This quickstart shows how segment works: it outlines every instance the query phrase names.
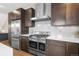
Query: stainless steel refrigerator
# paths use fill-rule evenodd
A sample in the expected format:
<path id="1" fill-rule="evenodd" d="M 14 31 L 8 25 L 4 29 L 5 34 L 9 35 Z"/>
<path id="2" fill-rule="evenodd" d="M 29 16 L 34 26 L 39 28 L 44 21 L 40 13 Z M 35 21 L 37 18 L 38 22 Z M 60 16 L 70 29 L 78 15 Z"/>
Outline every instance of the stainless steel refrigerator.
<path id="1" fill-rule="evenodd" d="M 16 21 L 12 21 L 11 24 L 11 44 L 13 48 L 20 49 L 20 41 L 21 29 L 21 20 L 14 20 Z"/>

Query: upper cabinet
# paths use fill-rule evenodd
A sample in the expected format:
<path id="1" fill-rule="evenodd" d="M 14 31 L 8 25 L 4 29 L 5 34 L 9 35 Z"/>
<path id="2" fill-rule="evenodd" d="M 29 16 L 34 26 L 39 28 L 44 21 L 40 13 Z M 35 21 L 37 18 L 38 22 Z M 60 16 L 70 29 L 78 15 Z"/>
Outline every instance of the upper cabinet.
<path id="1" fill-rule="evenodd" d="M 69 25 L 79 25 L 79 4 L 75 3 L 71 3 L 73 4 L 66 4 L 66 24 Z"/>
<path id="2" fill-rule="evenodd" d="M 52 25 L 59 25 L 57 26 L 62 25 L 79 25 L 79 16 L 78 18 L 79 10 L 79 4 L 73 3 L 52 3 L 51 6 L 51 21 Z"/>
<path id="3" fill-rule="evenodd" d="M 51 17 L 52 21 L 51 19 L 52 25 L 65 25 L 66 17 L 66 4 L 62 3 L 52 3 L 51 6 L 51 15 L 52 19 Z"/>
<path id="4" fill-rule="evenodd" d="M 9 12 L 9 19 L 11 20 L 15 20 L 19 19 L 24 18 L 25 13 L 24 15 L 25 11 L 25 10 L 21 8 L 20 8 L 18 9 L 17 9 L 11 12 Z"/>
<path id="5" fill-rule="evenodd" d="M 35 24 L 35 22 L 30 20 L 32 19 L 30 18 L 35 17 L 35 10 L 32 8 L 28 8 L 30 9 L 26 9 L 25 20 L 25 26 L 28 27 L 33 27 Z"/>

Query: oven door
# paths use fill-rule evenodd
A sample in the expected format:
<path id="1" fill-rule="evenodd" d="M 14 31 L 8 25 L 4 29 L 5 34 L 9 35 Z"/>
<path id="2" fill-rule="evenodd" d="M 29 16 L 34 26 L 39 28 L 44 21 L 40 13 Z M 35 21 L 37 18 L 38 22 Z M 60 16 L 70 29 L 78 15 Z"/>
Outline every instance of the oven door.
<path id="1" fill-rule="evenodd" d="M 43 43 L 39 42 L 38 46 L 39 44 L 39 50 L 41 51 L 45 51 L 45 43 Z"/>
<path id="2" fill-rule="evenodd" d="M 32 48 L 37 49 L 37 42 L 33 41 L 29 41 L 29 47 Z"/>

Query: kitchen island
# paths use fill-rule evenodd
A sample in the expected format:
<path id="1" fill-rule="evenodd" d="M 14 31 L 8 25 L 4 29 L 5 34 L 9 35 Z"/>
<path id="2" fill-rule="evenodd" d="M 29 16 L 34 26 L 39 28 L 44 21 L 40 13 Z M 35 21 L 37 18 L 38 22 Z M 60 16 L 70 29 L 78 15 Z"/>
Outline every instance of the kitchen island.
<path id="1" fill-rule="evenodd" d="M 0 44 L 0 56 L 13 56 L 13 49 L 12 48 L 1 43 Z"/>

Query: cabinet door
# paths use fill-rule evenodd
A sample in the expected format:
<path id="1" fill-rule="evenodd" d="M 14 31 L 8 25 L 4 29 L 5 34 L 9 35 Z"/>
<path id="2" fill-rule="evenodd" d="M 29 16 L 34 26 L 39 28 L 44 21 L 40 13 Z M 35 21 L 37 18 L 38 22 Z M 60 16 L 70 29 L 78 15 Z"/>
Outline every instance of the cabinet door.
<path id="1" fill-rule="evenodd" d="M 25 22 L 21 21 L 21 34 L 25 34 L 29 33 L 29 27 L 27 27 L 25 26 Z"/>
<path id="2" fill-rule="evenodd" d="M 21 14 L 20 16 L 21 13 L 19 11 L 15 10 L 15 11 L 9 13 L 9 19 L 12 20 L 20 19 Z"/>
<path id="3" fill-rule="evenodd" d="M 52 3 L 51 6 L 51 14 L 52 20 L 51 18 L 52 25 L 65 25 L 66 19 L 66 4 L 62 3 Z"/>
<path id="4" fill-rule="evenodd" d="M 66 46 L 66 54 L 69 56 L 78 56 L 79 55 L 78 52 L 78 44 L 74 43 L 67 43 Z"/>
<path id="5" fill-rule="evenodd" d="M 25 17 L 25 10 L 23 8 L 19 8 L 17 9 L 8 13 L 10 14 L 8 15 L 10 20 L 15 20 L 22 19 L 22 21 Z"/>
<path id="6" fill-rule="evenodd" d="M 28 50 L 28 37 L 25 37 L 21 36 L 21 50 L 26 51 Z"/>
<path id="7" fill-rule="evenodd" d="M 55 41 L 51 40 L 47 40 L 47 46 L 46 51 L 46 55 L 51 56 L 65 56 L 65 43 L 63 42 Z"/>
<path id="8" fill-rule="evenodd" d="M 66 10 L 66 16 L 67 14 L 66 19 L 66 24 L 69 25 L 79 25 L 79 4 L 77 3 L 72 3 L 74 4 L 70 3 L 68 4 L 66 4 L 67 9 Z"/>
<path id="9" fill-rule="evenodd" d="M 26 10 L 25 21 L 25 25 L 26 27 L 30 27 L 35 25 L 35 22 L 30 20 L 30 18 L 35 17 L 35 10 L 32 8 L 30 8 Z"/>

